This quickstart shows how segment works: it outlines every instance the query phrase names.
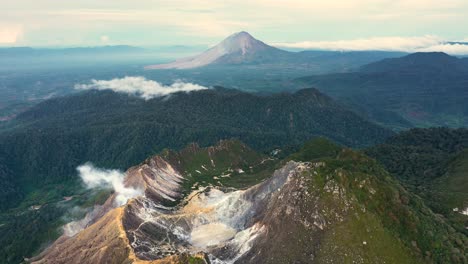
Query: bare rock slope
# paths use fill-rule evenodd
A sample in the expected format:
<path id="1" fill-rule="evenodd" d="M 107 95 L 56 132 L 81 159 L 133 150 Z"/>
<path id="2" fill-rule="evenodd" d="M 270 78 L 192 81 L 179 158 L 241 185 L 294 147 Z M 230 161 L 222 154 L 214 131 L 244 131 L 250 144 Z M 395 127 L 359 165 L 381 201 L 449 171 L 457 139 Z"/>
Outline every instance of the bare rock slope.
<path id="1" fill-rule="evenodd" d="M 291 263 L 408 263 L 441 262 L 465 263 L 467 239 L 434 214 L 415 196 L 409 193 L 394 180 L 376 162 L 361 154 L 319 140 L 284 161 L 254 153 L 240 142 L 224 141 L 214 147 L 202 149 L 193 144 L 180 153 L 168 151 L 128 170 L 127 185 L 144 188 L 144 194 L 127 202 L 124 206 L 107 210 L 106 214 L 72 237 L 63 237 L 37 258 L 34 263 Z M 444 236 L 442 244 L 437 240 Z"/>

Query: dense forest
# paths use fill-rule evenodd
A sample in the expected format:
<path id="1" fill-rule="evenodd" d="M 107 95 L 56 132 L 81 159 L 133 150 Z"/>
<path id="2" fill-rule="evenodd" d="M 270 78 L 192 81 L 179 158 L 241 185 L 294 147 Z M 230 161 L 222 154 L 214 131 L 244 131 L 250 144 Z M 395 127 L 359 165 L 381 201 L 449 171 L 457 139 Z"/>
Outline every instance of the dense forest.
<path id="1" fill-rule="evenodd" d="M 263 96 L 219 88 L 197 92 L 175 94 L 167 98 L 157 98 L 146 101 L 136 97 L 108 92 L 86 92 L 78 95 L 49 100 L 22 114 L 5 128 L 0 135 L 0 146 L 5 152 L 5 166 L 16 176 L 6 181 L 22 187 L 17 196 L 44 185 L 60 183 L 75 178 L 75 167 L 89 160 L 99 166 L 124 169 L 166 148 L 180 149 L 191 142 L 196 142 L 202 146 L 211 145 L 221 139 L 237 138 L 258 150 L 267 151 L 277 147 L 296 145 L 316 136 L 325 136 L 343 145 L 359 147 L 381 142 L 393 133 L 366 120 L 336 103 L 328 97 L 313 89 L 302 90 L 292 94 L 280 94 Z M 2 206 L 15 206 L 13 201 Z M 9 178 L 7 174 L 1 178 Z"/>
<path id="2" fill-rule="evenodd" d="M 468 187 L 468 129 L 431 128 L 427 129 L 416 128 L 399 134 L 388 139 L 385 143 L 366 149 L 366 153 L 375 158 L 406 187 L 423 198 L 428 205 L 435 211 L 448 217 L 459 223 L 460 229 L 466 231 L 463 224 L 464 220 L 459 212 L 468 206 L 468 195 L 466 191 Z"/>
<path id="3" fill-rule="evenodd" d="M 455 128 L 468 126 L 468 92 L 466 88 L 468 83 L 468 64 L 467 59 L 462 59 L 442 53 L 435 52 L 433 53 L 417 53 L 399 58 L 385 59 L 362 67 L 360 71 L 349 73 L 342 73 L 304 77 L 299 80 L 321 91 L 352 106 L 355 110 L 368 115 L 371 119 L 394 129 L 405 129 L 413 127 L 423 127 L 446 126 Z"/>

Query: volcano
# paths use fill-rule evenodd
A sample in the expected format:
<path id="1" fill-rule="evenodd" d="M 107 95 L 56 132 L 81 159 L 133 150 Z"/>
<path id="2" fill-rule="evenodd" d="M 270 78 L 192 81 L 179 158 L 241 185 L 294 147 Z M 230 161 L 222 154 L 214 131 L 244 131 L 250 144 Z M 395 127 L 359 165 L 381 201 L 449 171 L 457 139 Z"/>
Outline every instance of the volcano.
<path id="1" fill-rule="evenodd" d="M 115 203 L 117 193 L 112 194 L 103 205 L 98 205 L 84 218 L 88 222 L 73 234 L 65 233 L 38 256 L 26 260 L 35 264 L 121 263 L 148 264 L 202 264 L 356 263 L 466 263 L 463 253 L 466 243 L 466 235 L 450 230 L 450 224 L 422 204 L 420 198 L 408 192 L 374 160 L 361 153 L 337 145 L 323 138 L 317 138 L 305 144 L 298 152 L 283 160 L 264 154 L 257 153 L 239 141 L 221 141 L 215 146 L 203 148 L 194 143 L 179 152 L 167 150 L 128 170 L 125 179 L 126 186 L 145 190 L 142 194 L 129 200 L 122 207 Z M 439 239 L 445 239 L 446 243 L 424 243 L 429 237 Z M 428 254 L 425 252 L 435 252 L 438 247 L 453 254 Z M 423 227 L 415 228 L 415 223 L 425 223 Z M 434 235 L 426 235 L 428 229 Z"/>
<path id="2" fill-rule="evenodd" d="M 144 68 L 149 69 L 188 69 L 212 65 L 250 64 L 256 64 L 272 62 L 287 58 L 293 55 L 292 53 L 270 46 L 261 41 L 256 39 L 247 32 L 243 31 L 234 34 L 228 37 L 219 44 L 196 56 L 187 58 L 180 59 L 172 63 L 156 65 L 151 65 Z"/>

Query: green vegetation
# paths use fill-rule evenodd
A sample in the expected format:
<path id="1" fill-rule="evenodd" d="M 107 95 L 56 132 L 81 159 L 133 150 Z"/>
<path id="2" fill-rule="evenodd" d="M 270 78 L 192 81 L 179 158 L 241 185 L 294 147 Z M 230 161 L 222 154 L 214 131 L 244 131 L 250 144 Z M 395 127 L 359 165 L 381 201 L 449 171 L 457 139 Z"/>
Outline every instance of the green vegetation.
<path id="1" fill-rule="evenodd" d="M 206 260 L 200 257 L 196 257 L 190 256 L 189 257 L 188 263 L 191 264 L 205 264 L 206 262 Z"/>
<path id="2" fill-rule="evenodd" d="M 365 120 L 335 103 L 329 98 L 312 89 L 302 90 L 297 93 L 261 96 L 220 88 L 186 94 L 175 94 L 168 98 L 158 98 L 146 101 L 135 97 L 109 92 L 89 92 L 74 96 L 49 100 L 24 113 L 5 127 L 0 135 L 0 148 L 5 158 L 3 162 L 7 175 L 0 178 L 12 186 L 7 188 L 4 192 L 2 207 L 14 207 L 30 192 L 45 185 L 58 184 L 74 179 L 76 175 L 75 168 L 79 165 L 89 161 L 100 167 L 125 169 L 159 152 L 165 148 L 180 149 L 192 142 L 196 142 L 201 146 L 213 145 L 220 139 L 238 138 L 258 150 L 264 151 L 287 145 L 297 145 L 318 135 L 322 135 L 348 146 L 362 146 L 381 141 L 393 133 Z"/>
<path id="3" fill-rule="evenodd" d="M 468 221 L 468 217 L 453 211 L 454 207 L 462 210 L 468 206 L 468 195 L 466 191 L 468 187 L 468 179 L 467 175 L 468 161 L 467 153 L 468 147 L 468 129 L 433 128 L 431 129 L 413 129 L 388 139 L 386 143 L 367 149 L 366 153 L 381 162 L 389 172 L 402 182 L 405 187 L 422 197 L 427 205 L 433 210 L 453 220 L 457 229 L 466 232 L 464 222 Z"/>
<path id="4" fill-rule="evenodd" d="M 0 258 L 3 263 L 20 263 L 24 257 L 29 257 L 34 253 L 39 253 L 38 250 L 55 240 L 60 234 L 59 227 L 65 223 L 61 217 L 67 212 L 65 208 L 51 204 L 47 204 L 34 208 L 19 208 L 0 213 Z"/>
<path id="5" fill-rule="evenodd" d="M 81 183 L 76 180 L 62 183 L 44 186 L 27 194 L 19 205 L 15 208 L 5 210 L 0 213 L 0 256 L 2 263 L 20 263 L 24 257 L 30 257 L 37 254 L 61 235 L 61 231 L 60 227 L 71 221 L 83 218 L 88 209 L 97 204 L 103 204 L 110 194 L 110 190 L 100 189 L 93 191 L 86 191 L 81 187 Z"/>
<path id="6" fill-rule="evenodd" d="M 272 157 L 260 154 L 251 149 L 238 140 L 223 140 L 213 147 L 201 148 L 195 144 L 191 144 L 186 148 L 178 152 L 167 150 L 163 151 L 162 155 L 173 164 L 178 164 L 186 179 L 184 183 L 184 189 L 189 192 L 197 186 L 211 186 L 227 187 L 239 189 L 249 187 L 260 182 L 271 175 L 279 160 Z"/>
<path id="7" fill-rule="evenodd" d="M 386 257 L 386 263 L 415 263 L 423 259 L 438 263 L 463 263 L 468 259 L 465 253 L 468 246 L 468 239 L 464 234 L 454 229 L 450 222 L 432 212 L 419 197 L 407 191 L 377 162 L 362 154 L 348 149 L 344 149 L 334 158 L 326 157 L 319 160 L 315 159 L 316 174 L 312 174 L 313 180 L 309 186 L 311 192 L 318 191 L 324 207 L 323 212 L 334 212 L 344 215 L 344 221 L 335 223 L 337 228 L 332 228 L 325 232 L 324 243 L 320 255 L 324 261 L 329 261 L 341 263 L 349 263 L 357 258 L 363 263 L 375 263 L 378 257 Z M 338 253 L 329 255 L 339 249 Z M 301 156 L 307 156 L 305 152 Z"/>
<path id="8" fill-rule="evenodd" d="M 333 230 L 325 233 L 317 258 L 317 263 L 356 263 L 356 261 L 361 261 L 361 263 L 405 263 L 410 264 L 423 263 L 420 258 L 412 255 L 410 250 L 406 247 L 387 229 L 382 224 L 378 217 L 371 213 L 366 213 L 359 212 L 350 216 Z"/>
<path id="9" fill-rule="evenodd" d="M 291 155 L 289 159 L 296 160 L 311 161 L 313 160 L 327 158 L 333 158 L 337 156 L 341 152 L 342 148 L 336 144 L 325 138 L 319 137 L 306 142 L 299 151 Z"/>
<path id="10" fill-rule="evenodd" d="M 433 194 L 436 195 L 435 199 L 440 199 L 440 202 L 450 208 L 458 208 L 460 209 L 468 207 L 468 149 L 466 149 L 460 153 L 450 162 L 446 173 L 442 176 L 434 180 L 431 184 L 431 189 L 433 190 Z"/>
<path id="11" fill-rule="evenodd" d="M 468 235 L 466 227 L 468 224 L 468 216 L 460 213 L 468 208 L 468 149 L 466 149 L 460 153 L 450 162 L 446 173 L 432 182 L 428 188 L 431 191 L 425 197 L 430 197 L 431 204 L 435 207 L 435 211 L 443 213 L 446 216 L 451 220 L 457 230 L 463 230 Z"/>

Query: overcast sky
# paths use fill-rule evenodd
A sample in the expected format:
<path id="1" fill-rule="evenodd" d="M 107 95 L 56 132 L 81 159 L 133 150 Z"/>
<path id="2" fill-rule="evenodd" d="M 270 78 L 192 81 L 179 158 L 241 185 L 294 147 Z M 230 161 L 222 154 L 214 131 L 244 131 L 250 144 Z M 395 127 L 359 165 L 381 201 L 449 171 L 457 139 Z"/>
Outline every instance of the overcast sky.
<path id="1" fill-rule="evenodd" d="M 434 45 L 443 40 L 467 41 L 468 35 L 468 0 L 294 0 L 118 0 L 0 0 L 0 46 L 87 46 L 125 44 L 141 46 L 180 45 L 213 45 L 228 35 L 243 30 L 268 43 L 274 43 L 278 45 L 303 48 L 320 46 L 341 45 L 360 47 L 364 45 L 395 46 Z"/>

